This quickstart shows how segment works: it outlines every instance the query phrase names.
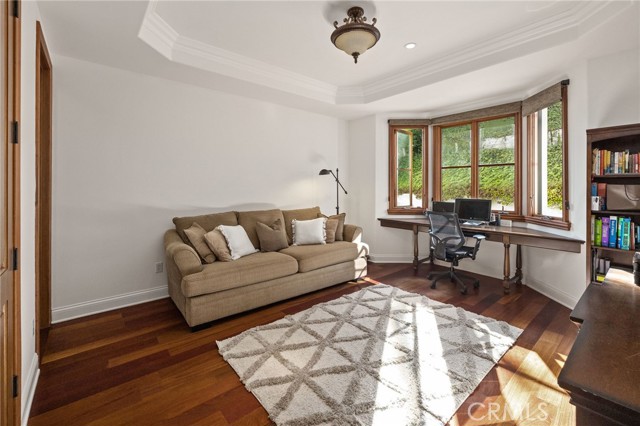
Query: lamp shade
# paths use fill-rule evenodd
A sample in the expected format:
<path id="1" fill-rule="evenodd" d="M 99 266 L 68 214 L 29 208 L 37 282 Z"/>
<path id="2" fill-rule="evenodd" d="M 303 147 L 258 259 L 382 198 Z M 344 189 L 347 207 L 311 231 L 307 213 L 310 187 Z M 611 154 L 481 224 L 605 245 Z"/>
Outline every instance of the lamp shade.
<path id="1" fill-rule="evenodd" d="M 359 55 L 375 45 L 377 41 L 375 35 L 368 31 L 354 29 L 338 36 L 335 41 L 336 47 L 350 55 L 356 53 Z"/>
<path id="2" fill-rule="evenodd" d="M 322 169 L 321 171 L 320 169 L 319 175 L 327 175 L 331 174 L 331 170 L 326 169 Z"/>
<path id="3" fill-rule="evenodd" d="M 356 64 L 360 55 L 375 45 L 380 38 L 380 32 L 374 26 L 377 21 L 373 19 L 371 24 L 366 23 L 367 18 L 363 16 L 364 10 L 359 7 L 352 7 L 347 11 L 348 17 L 344 19 L 345 24 L 339 28 L 337 21 L 334 24 L 335 29 L 331 36 L 332 43 L 339 49 L 352 56 Z"/>

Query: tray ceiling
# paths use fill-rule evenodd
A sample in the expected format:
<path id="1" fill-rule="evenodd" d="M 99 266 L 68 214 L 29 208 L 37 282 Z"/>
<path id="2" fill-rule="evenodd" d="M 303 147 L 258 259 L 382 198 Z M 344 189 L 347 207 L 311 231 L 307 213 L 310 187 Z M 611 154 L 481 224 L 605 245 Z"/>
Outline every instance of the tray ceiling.
<path id="1" fill-rule="evenodd" d="M 626 1 L 516 1 L 512 2 L 454 1 L 317 2 L 313 1 L 152 1 L 148 2 L 77 2 L 41 1 L 39 5 L 45 22 L 45 30 L 53 35 L 51 45 L 54 51 L 69 56 L 291 105 L 339 115 L 346 111 L 363 113 L 396 106 L 400 100 L 407 107 L 402 110 L 420 109 L 425 112 L 444 106 L 413 101 L 417 96 L 438 94 L 439 87 L 467 85 L 469 96 L 451 96 L 472 105 L 485 90 L 472 85 L 484 73 L 488 92 L 495 97 L 518 90 L 533 84 L 546 84 L 548 79 L 563 77 L 562 58 L 568 58 L 577 49 L 571 47 L 598 26 L 632 7 L 637 16 L 638 3 Z M 341 22 L 348 6 L 361 5 L 369 19 L 375 17 L 382 36 L 377 45 L 363 54 L 357 64 L 348 56 L 334 47 L 329 40 L 334 19 Z M 638 44 L 637 28 L 634 34 L 618 36 L 624 43 L 614 40 L 618 49 Z M 402 46 L 408 42 L 418 43 L 416 49 L 408 50 Z M 512 79 L 512 72 L 520 73 L 521 80 Z M 551 60 L 539 60 L 541 51 Z M 514 80 L 511 88 L 503 83 Z M 527 67 L 537 63 L 534 72 Z"/>

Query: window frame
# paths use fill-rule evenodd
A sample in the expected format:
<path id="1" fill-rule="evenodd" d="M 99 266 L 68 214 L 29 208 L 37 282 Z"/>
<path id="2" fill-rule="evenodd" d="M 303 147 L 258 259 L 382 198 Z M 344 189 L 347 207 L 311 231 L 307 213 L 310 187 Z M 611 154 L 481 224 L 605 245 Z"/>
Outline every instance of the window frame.
<path id="1" fill-rule="evenodd" d="M 479 162 L 480 142 L 479 127 L 479 123 L 504 118 L 513 117 L 514 123 L 514 210 L 503 215 L 505 219 L 522 220 L 522 175 L 521 171 L 522 167 L 522 132 L 521 127 L 522 123 L 521 112 L 510 113 L 491 116 L 475 118 L 475 119 L 435 125 L 433 127 L 434 152 L 433 201 L 441 201 L 442 181 L 442 129 L 466 125 L 471 125 L 471 162 L 470 166 L 471 172 L 471 198 L 477 198 L 479 193 L 479 177 L 480 167 L 491 166 L 496 166 L 500 164 L 480 166 Z M 500 211 L 492 210 L 496 212 Z"/>
<path id="2" fill-rule="evenodd" d="M 562 207 L 562 217 L 552 217 L 536 213 L 535 208 L 536 184 L 535 178 L 536 170 L 535 162 L 531 159 L 535 157 L 535 148 L 537 144 L 537 139 L 535 135 L 538 120 L 534 120 L 535 112 L 526 116 L 527 126 L 527 156 L 528 160 L 527 177 L 527 211 L 524 217 L 524 222 L 565 230 L 571 230 L 571 225 L 569 214 L 569 167 L 568 114 L 567 85 L 562 83 L 561 88 L 562 120 L 562 150 L 563 154 L 562 163 L 563 174 L 562 179 Z"/>
<path id="3" fill-rule="evenodd" d="M 429 126 L 425 124 L 424 125 L 404 124 L 393 124 L 389 123 L 389 179 L 388 206 L 387 213 L 398 215 L 410 215 L 423 214 L 428 208 L 428 186 L 429 164 L 428 160 L 429 136 Z M 422 142 L 422 193 L 423 207 L 407 207 L 397 206 L 397 177 L 398 173 L 397 166 L 397 146 L 395 134 L 397 130 L 405 130 L 408 129 L 421 129 L 423 133 Z"/>

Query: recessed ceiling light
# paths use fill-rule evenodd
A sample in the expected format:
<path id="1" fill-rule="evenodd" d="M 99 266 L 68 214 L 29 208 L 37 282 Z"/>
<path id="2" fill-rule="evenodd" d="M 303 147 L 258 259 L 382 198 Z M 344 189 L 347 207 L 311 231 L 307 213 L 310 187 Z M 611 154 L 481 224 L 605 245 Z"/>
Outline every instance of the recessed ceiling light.
<path id="1" fill-rule="evenodd" d="M 417 44 L 413 42 L 410 42 L 406 44 L 403 46 L 407 49 L 412 49 L 416 47 L 417 45 Z"/>

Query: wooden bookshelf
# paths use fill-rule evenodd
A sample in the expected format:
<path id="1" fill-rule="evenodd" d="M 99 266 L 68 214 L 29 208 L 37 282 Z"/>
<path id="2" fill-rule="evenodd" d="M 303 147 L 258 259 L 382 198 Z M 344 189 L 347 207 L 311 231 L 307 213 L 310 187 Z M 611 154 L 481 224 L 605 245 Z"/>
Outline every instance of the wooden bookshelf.
<path id="1" fill-rule="evenodd" d="M 627 268 L 631 268 L 634 251 L 640 251 L 640 246 L 636 245 L 635 250 L 626 250 L 618 248 L 597 246 L 591 238 L 592 229 L 591 216 L 601 217 L 609 216 L 630 217 L 633 224 L 640 224 L 640 210 L 591 210 L 592 183 L 605 183 L 609 185 L 640 185 L 640 173 L 612 173 L 598 174 L 593 172 L 593 149 L 606 150 L 613 152 L 622 152 L 627 151 L 631 154 L 640 153 L 640 123 L 628 125 L 591 129 L 587 130 L 587 211 L 586 219 L 587 223 L 587 282 L 594 282 L 596 278 L 596 271 L 594 265 L 594 258 L 608 258 L 611 262 L 611 266 Z"/>

